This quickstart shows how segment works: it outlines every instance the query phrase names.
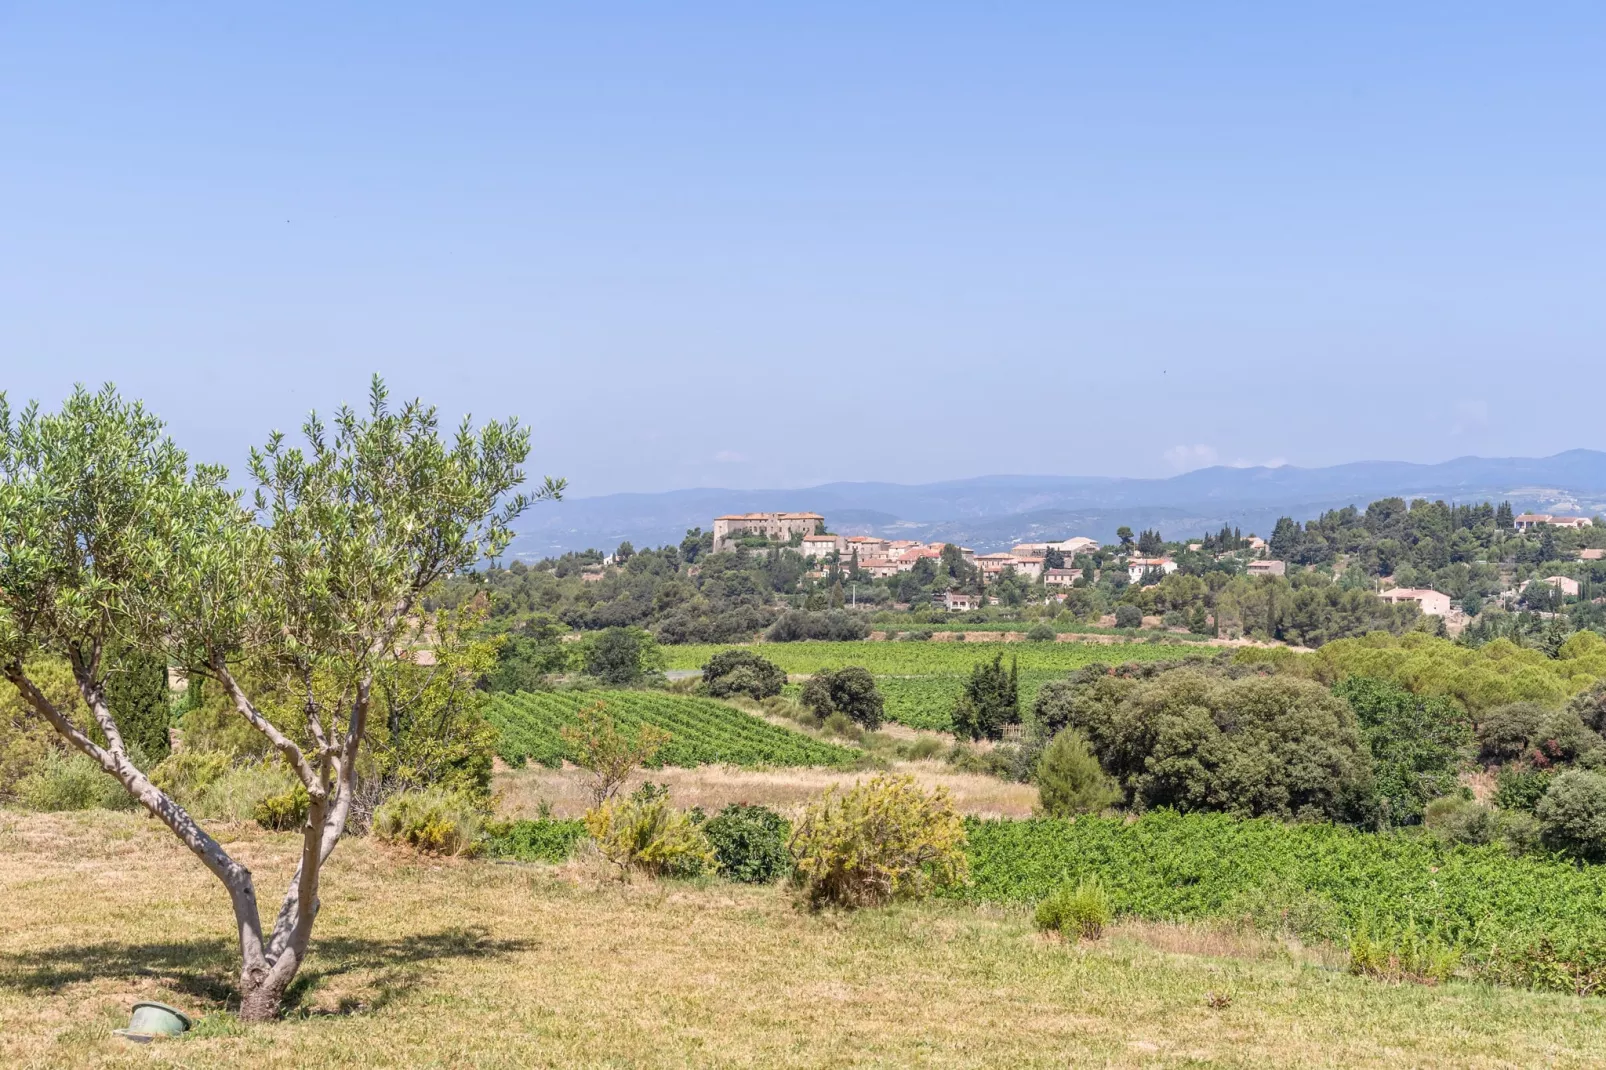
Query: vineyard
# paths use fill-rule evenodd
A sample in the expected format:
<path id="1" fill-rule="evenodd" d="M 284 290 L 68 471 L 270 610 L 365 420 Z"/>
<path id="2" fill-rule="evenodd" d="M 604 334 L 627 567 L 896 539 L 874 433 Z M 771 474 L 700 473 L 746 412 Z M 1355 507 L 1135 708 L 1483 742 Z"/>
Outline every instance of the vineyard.
<path id="1" fill-rule="evenodd" d="M 859 760 L 862 753 L 782 728 L 727 705 L 708 699 L 639 691 L 570 691 L 543 693 L 499 694 L 490 703 L 486 716 L 499 732 L 498 755 L 515 768 L 532 761 L 553 767 L 573 757 L 561 735 L 562 726 L 574 723 L 580 709 L 601 702 L 615 722 L 627 730 L 649 723 L 671 734 L 652 764 L 685 767 L 713 764 L 748 766 L 845 766 Z"/>
<path id="2" fill-rule="evenodd" d="M 1212 655 L 1215 649 L 1177 643 L 1097 644 L 1085 643 L 831 642 L 767 643 L 755 649 L 789 674 L 804 674 L 851 665 L 862 666 L 876 676 L 888 719 L 916 728 L 947 731 L 951 726 L 951 711 L 973 666 L 1002 652 L 1006 665 L 1013 658 L 1019 669 L 1020 698 L 1023 710 L 1029 708 L 1042 684 L 1094 662 L 1114 663 L 1163 660 Z M 725 646 L 700 644 L 662 647 L 670 669 L 698 669 Z"/>
<path id="3" fill-rule="evenodd" d="M 1121 819 L 970 821 L 968 827 L 973 884 L 959 894 L 983 901 L 1036 901 L 1064 883 L 1096 875 L 1102 879 L 1118 912 L 1163 920 L 1274 914 L 1302 936 L 1341 941 L 1360 931 L 1391 941 L 1405 936 L 1437 941 L 1460 955 L 1463 966 L 1478 977 L 1526 986 L 1588 992 L 1606 985 L 1606 866 L 1581 867 L 1552 858 L 1512 857 L 1498 846 L 1448 846 L 1428 837 L 1365 833 L 1339 826 L 1157 812 L 1128 823 Z"/>

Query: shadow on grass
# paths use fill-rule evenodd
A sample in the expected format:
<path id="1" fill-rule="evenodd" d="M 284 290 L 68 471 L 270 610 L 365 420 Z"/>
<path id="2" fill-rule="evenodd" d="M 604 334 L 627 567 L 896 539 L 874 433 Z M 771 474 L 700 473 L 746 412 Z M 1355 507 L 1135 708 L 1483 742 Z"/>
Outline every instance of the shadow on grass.
<path id="1" fill-rule="evenodd" d="M 394 940 L 314 936 L 309 957 L 285 996 L 286 1014 L 345 1014 L 376 1009 L 422 984 L 431 974 L 433 964 L 447 960 L 493 958 L 533 947 L 529 940 L 493 940 L 482 929 L 453 927 L 434 933 L 411 935 Z M 0 988 L 29 993 L 56 990 L 71 984 L 101 981 L 156 981 L 178 993 L 218 1006 L 237 1007 L 238 945 L 219 938 L 144 943 L 111 941 L 0 955 Z M 353 993 L 340 995 L 332 1006 L 313 1008 L 302 1004 L 325 983 L 349 975 L 355 986 Z"/>

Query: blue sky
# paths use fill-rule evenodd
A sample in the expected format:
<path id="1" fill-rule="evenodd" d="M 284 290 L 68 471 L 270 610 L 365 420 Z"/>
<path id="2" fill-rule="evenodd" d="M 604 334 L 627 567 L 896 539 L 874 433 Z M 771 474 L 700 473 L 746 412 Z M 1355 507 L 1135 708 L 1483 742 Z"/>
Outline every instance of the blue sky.
<path id="1" fill-rule="evenodd" d="M 534 428 L 533 470 L 568 476 L 577 495 L 702 485 L 794 486 L 835 479 L 937 480 L 995 472 L 1162 475 L 1208 463 L 1327 464 L 1365 458 L 1424 460 L 1606 447 L 1597 408 L 1606 324 L 1606 9 L 1597 4 L 1243 5 L 430 5 L 38 5 L 0 2 L 0 390 L 55 403 L 74 381 L 111 381 L 151 402 L 193 454 L 238 466 L 248 445 L 363 392 L 371 371 L 457 415 L 519 416 Z"/>

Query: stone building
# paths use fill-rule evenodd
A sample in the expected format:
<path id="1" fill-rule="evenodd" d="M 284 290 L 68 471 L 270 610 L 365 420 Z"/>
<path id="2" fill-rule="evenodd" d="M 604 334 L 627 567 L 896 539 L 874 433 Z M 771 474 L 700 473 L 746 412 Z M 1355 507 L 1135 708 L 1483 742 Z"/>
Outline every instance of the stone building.
<path id="1" fill-rule="evenodd" d="M 742 535 L 762 535 L 774 541 L 786 542 L 797 536 L 815 535 L 824 525 L 824 516 L 809 512 L 769 512 L 765 513 L 731 514 L 716 517 L 713 522 L 714 549 L 718 551 L 728 549 L 731 541 Z"/>

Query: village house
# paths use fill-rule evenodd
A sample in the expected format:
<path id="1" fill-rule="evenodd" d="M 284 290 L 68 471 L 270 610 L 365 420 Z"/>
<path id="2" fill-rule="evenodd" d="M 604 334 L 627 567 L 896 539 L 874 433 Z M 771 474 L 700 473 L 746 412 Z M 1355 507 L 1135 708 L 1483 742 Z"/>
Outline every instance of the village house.
<path id="1" fill-rule="evenodd" d="M 806 558 L 827 558 L 833 553 L 842 552 L 844 540 L 840 536 L 808 534 L 802 537 L 799 552 Z"/>
<path id="2" fill-rule="evenodd" d="M 874 578 L 886 578 L 907 570 L 901 562 L 880 558 L 860 562 L 860 569 Z M 908 567 L 912 568 L 912 564 Z"/>
<path id="3" fill-rule="evenodd" d="M 1081 574 L 1081 570 L 1068 568 L 1051 569 L 1043 571 L 1043 582 L 1048 586 L 1067 587 L 1072 586 Z"/>
<path id="4" fill-rule="evenodd" d="M 768 512 L 766 513 L 730 514 L 716 517 L 713 522 L 714 547 L 716 551 L 729 548 L 729 542 L 742 535 L 761 535 L 774 541 L 787 542 L 795 536 L 806 536 L 815 534 L 824 527 L 824 516 L 808 512 Z"/>
<path id="5" fill-rule="evenodd" d="M 982 573 L 984 577 L 992 577 L 998 575 L 1006 568 L 1013 568 L 1020 559 L 1016 558 L 1013 554 L 1001 552 L 976 556 L 974 560 L 975 565 Z"/>
<path id="6" fill-rule="evenodd" d="M 1606 550 L 1598 548 L 1587 548 L 1580 551 L 1580 560 L 1601 560 L 1606 557 Z"/>
<path id="7" fill-rule="evenodd" d="M 1128 558 L 1127 567 L 1130 583 L 1138 584 L 1150 570 L 1159 570 L 1162 574 L 1167 575 L 1176 571 L 1178 567 L 1172 559 L 1168 557 L 1147 558 L 1143 557 Z"/>
<path id="8" fill-rule="evenodd" d="M 1044 559 L 1040 557 L 1017 557 L 1013 566 L 1017 574 L 1027 578 L 1035 582 L 1042 577 L 1044 566 Z"/>
<path id="9" fill-rule="evenodd" d="M 1286 562 L 1273 559 L 1263 559 L 1250 562 L 1247 567 L 1247 574 L 1251 576 L 1286 576 Z"/>
<path id="10" fill-rule="evenodd" d="M 1572 578 L 1558 575 L 1554 575 L 1541 579 L 1530 580 L 1528 584 L 1539 583 L 1546 584 L 1559 590 L 1568 597 L 1577 598 L 1580 593 L 1580 582 Z"/>
<path id="11" fill-rule="evenodd" d="M 1578 529 L 1591 524 L 1591 520 L 1586 517 L 1523 513 L 1515 517 L 1513 522 L 1516 530 L 1525 532 L 1542 525 L 1560 528 Z"/>
<path id="12" fill-rule="evenodd" d="M 939 594 L 933 594 L 933 605 L 943 606 L 948 612 L 961 612 L 975 609 L 979 603 L 978 596 L 952 591 L 946 591 Z"/>
<path id="13" fill-rule="evenodd" d="M 1393 588 L 1382 592 L 1380 596 L 1383 600 L 1396 603 L 1408 601 L 1416 602 L 1424 614 L 1442 617 L 1448 616 L 1450 612 L 1450 598 L 1448 594 L 1428 589 L 1402 588 Z"/>
<path id="14" fill-rule="evenodd" d="M 1042 556 L 1049 550 L 1055 550 L 1063 554 L 1068 560 L 1077 554 L 1094 552 L 1100 547 L 1096 540 L 1084 537 L 1074 537 L 1060 541 L 1032 542 L 1016 544 L 1010 552 L 1019 557 L 1033 557 Z"/>
<path id="15" fill-rule="evenodd" d="M 857 551 L 861 560 L 871 557 L 890 557 L 890 544 L 887 540 L 871 536 L 854 536 L 846 538 L 842 553 L 847 554 Z"/>
<path id="16" fill-rule="evenodd" d="M 1245 542 L 1248 549 L 1252 552 L 1259 553 L 1264 551 L 1267 545 L 1264 539 L 1257 536 L 1251 535 Z"/>

